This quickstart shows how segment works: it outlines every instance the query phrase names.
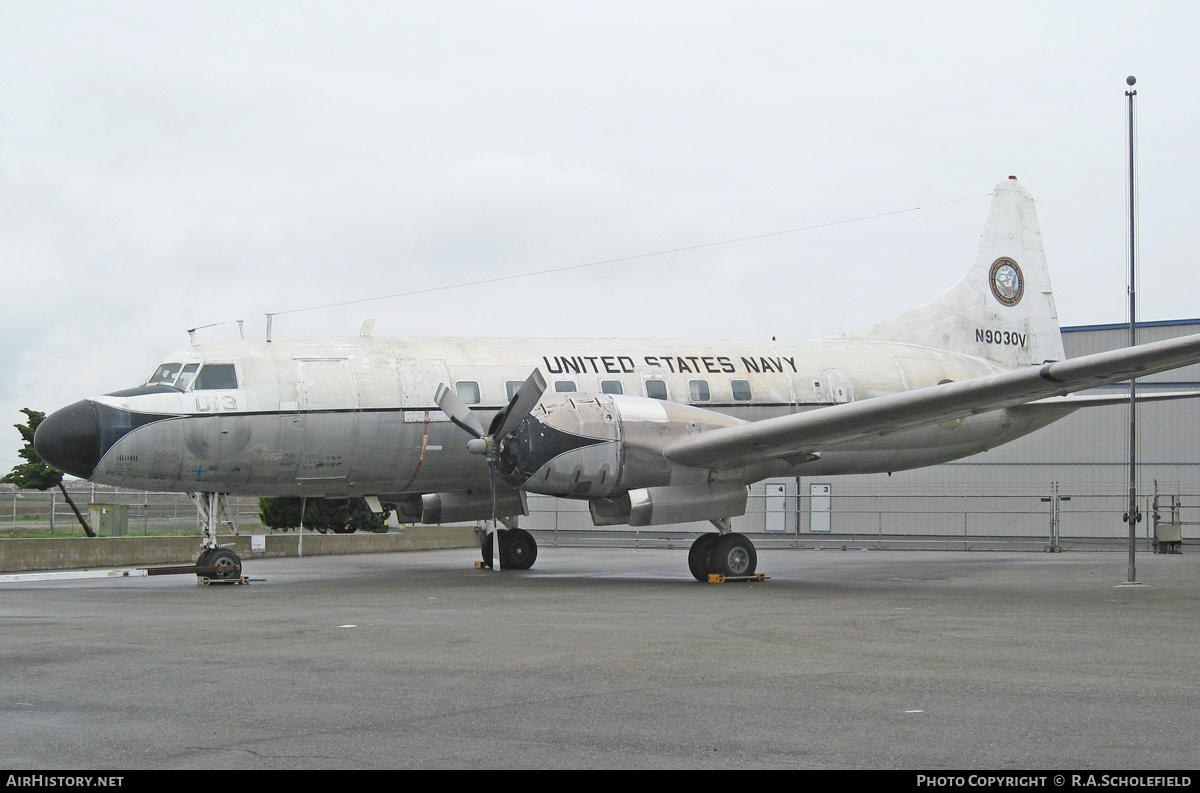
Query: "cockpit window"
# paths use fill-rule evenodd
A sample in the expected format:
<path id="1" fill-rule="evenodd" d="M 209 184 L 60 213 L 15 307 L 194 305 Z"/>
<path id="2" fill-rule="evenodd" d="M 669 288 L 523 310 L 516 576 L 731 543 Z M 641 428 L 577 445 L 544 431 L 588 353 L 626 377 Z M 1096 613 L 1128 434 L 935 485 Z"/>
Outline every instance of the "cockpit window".
<path id="1" fill-rule="evenodd" d="M 233 364 L 214 364 L 210 363 L 203 366 L 196 377 L 193 386 L 195 390 L 217 390 L 236 389 L 238 386 L 235 368 Z"/>
<path id="2" fill-rule="evenodd" d="M 167 362 L 160 364 L 145 385 L 168 385 L 185 392 L 190 387 L 197 390 L 225 390 L 239 388 L 234 363 L 212 364 Z"/>
<path id="3" fill-rule="evenodd" d="M 155 371 L 146 383 L 146 385 L 156 385 L 160 384 L 173 385 L 181 368 L 181 363 L 164 363 L 159 365 Z"/>
<path id="4" fill-rule="evenodd" d="M 186 390 L 194 378 L 196 373 L 201 365 L 197 363 L 184 364 L 181 374 L 175 383 L 175 387 L 181 390 Z"/>

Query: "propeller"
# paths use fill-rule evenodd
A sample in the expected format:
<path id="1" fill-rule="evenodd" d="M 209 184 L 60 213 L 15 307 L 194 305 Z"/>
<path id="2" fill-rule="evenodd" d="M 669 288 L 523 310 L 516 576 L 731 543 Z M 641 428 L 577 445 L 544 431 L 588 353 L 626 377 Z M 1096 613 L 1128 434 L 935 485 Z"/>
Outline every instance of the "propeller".
<path id="1" fill-rule="evenodd" d="M 495 416 L 486 433 L 479 419 L 453 390 L 443 383 L 439 385 L 435 395 L 435 402 L 451 421 L 472 436 L 466 447 L 470 453 L 487 455 L 492 506 L 493 541 L 492 548 L 492 566 L 494 570 L 500 569 L 499 552 L 499 535 L 496 530 L 496 491 L 495 487 L 496 463 L 499 444 L 502 439 L 515 430 L 522 420 L 528 416 L 548 386 L 539 370 L 535 369 L 513 396 L 506 408 Z"/>
<path id="2" fill-rule="evenodd" d="M 443 383 L 439 385 L 435 395 L 435 402 L 442 411 L 446 413 L 452 422 L 474 437 L 468 443 L 468 451 L 477 454 L 488 454 L 490 464 L 494 463 L 495 450 L 499 440 L 515 430 L 519 423 L 531 412 L 546 389 L 547 385 L 539 370 L 535 369 L 514 395 L 504 410 L 495 416 L 486 434 L 479 419 L 453 390 Z"/>

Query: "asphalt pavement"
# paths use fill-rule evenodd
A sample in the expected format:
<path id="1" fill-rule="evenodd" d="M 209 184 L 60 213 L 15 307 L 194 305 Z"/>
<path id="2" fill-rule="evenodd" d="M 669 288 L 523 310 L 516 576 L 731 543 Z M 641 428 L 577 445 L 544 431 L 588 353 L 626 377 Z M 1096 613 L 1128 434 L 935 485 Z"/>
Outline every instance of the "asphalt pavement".
<path id="1" fill-rule="evenodd" d="M 698 584 L 687 572 L 686 549 L 542 549 L 534 570 L 496 573 L 473 568 L 478 551 L 457 550 L 247 561 L 248 586 L 201 587 L 189 576 L 0 585 L 0 767 L 7 769 L 583 768 L 1194 769 L 1200 728 L 1200 554 L 1139 557 L 1140 587 L 1123 586 L 1127 557 L 1118 553 L 1060 553 L 764 550 L 758 567 L 771 578 L 761 583 Z"/>

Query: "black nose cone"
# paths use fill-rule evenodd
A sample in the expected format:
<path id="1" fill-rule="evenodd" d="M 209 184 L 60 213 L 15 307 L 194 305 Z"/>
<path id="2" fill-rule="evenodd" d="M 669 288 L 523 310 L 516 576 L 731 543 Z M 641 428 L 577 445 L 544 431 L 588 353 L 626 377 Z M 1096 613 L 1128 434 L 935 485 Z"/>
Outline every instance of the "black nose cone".
<path id="1" fill-rule="evenodd" d="M 48 464 L 76 477 L 87 479 L 91 477 L 102 455 L 100 422 L 95 403 L 84 399 L 48 415 L 39 425 L 34 436 L 34 444 L 39 456 Z"/>

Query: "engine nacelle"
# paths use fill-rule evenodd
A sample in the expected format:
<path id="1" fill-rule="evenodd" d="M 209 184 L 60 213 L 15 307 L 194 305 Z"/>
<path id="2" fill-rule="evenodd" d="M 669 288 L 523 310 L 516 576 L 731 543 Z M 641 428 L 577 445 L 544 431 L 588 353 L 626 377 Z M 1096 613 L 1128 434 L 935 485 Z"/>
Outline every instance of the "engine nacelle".
<path id="1" fill-rule="evenodd" d="M 708 520 L 718 520 L 745 514 L 749 490 L 745 485 L 736 483 L 714 483 L 633 489 L 618 498 L 592 499 L 589 504 L 593 522 L 596 526 L 626 524 L 633 526 L 648 526 Z"/>
<path id="2" fill-rule="evenodd" d="M 745 423 L 740 419 L 694 406 L 646 398 L 619 395 L 572 393 L 541 401 L 513 432 L 498 441 L 497 471 L 509 482 L 531 492 L 570 498 L 605 498 L 639 489 L 708 483 L 708 471 L 670 463 L 661 452 L 672 440 L 708 430 Z"/>
<path id="3" fill-rule="evenodd" d="M 421 522 L 425 524 L 439 524 L 490 519 L 494 517 L 509 517 L 529 514 L 523 492 L 506 487 L 497 487 L 494 508 L 492 494 L 487 491 L 458 491 L 426 494 L 421 497 Z"/>

